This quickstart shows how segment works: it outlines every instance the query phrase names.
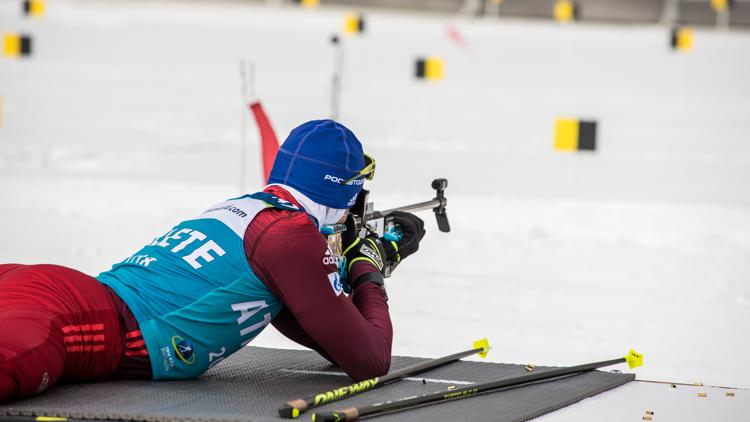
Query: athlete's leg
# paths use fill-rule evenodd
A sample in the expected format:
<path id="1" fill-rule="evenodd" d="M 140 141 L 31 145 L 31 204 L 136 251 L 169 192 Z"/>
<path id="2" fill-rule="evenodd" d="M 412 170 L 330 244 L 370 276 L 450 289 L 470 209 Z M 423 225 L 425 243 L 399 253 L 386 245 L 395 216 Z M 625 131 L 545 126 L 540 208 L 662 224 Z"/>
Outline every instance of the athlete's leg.
<path id="1" fill-rule="evenodd" d="M 0 264 L 0 276 L 1 276 L 5 273 L 19 267 L 20 267 L 24 266 L 21 264 Z"/>
<path id="2" fill-rule="evenodd" d="M 112 373 L 119 363 L 123 348 L 119 318 L 108 290 L 94 278 L 68 268 L 51 265 L 32 265 L 19 267 L 0 275 L 0 335 L 0 401 L 31 395 L 40 392 L 59 381 L 86 381 L 104 379 Z"/>
<path id="3" fill-rule="evenodd" d="M 26 285 L 30 281 L 34 281 L 25 269 L 29 266 L 17 266 L 0 274 L 0 330 L 3 334 L 0 340 L 0 401 L 33 394 L 44 389 L 59 378 L 63 372 L 64 358 L 64 349 L 61 337 L 50 336 L 51 323 L 56 317 L 55 313 L 41 302 L 36 288 Z"/>

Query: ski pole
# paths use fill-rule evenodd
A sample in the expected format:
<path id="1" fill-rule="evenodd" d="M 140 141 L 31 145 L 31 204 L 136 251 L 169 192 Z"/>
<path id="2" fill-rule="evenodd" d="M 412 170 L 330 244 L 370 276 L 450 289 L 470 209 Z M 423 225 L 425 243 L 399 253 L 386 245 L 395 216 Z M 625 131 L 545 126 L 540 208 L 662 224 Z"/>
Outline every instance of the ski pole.
<path id="1" fill-rule="evenodd" d="M 412 407 L 434 402 L 442 402 L 469 397 L 477 394 L 502 388 L 526 385 L 533 382 L 574 374 L 625 362 L 632 368 L 642 365 L 643 356 L 631 349 L 627 357 L 598 362 L 589 363 L 571 367 L 560 368 L 483 383 L 468 386 L 456 389 L 409 397 L 374 404 L 362 407 L 352 407 L 332 412 L 322 412 L 313 414 L 312 420 L 316 422 L 328 422 L 354 421 L 360 417 L 371 416 L 382 413 L 404 410 Z"/>
<path id="2" fill-rule="evenodd" d="M 12 415 L 0 415 L 0 422 L 95 422 L 95 419 L 76 419 L 64 417 L 48 416 L 34 416 Z M 107 419 L 108 422 L 129 422 L 125 419 Z"/>
<path id="3" fill-rule="evenodd" d="M 354 395 L 362 393 L 402 379 L 409 376 L 445 365 L 471 355 L 476 354 L 484 358 L 490 349 L 488 339 L 484 338 L 474 342 L 472 349 L 439 358 L 434 359 L 387 374 L 381 377 L 377 377 L 312 395 L 306 398 L 300 398 L 289 401 L 278 408 L 280 416 L 287 419 L 296 418 L 302 413 L 309 409 Z"/>

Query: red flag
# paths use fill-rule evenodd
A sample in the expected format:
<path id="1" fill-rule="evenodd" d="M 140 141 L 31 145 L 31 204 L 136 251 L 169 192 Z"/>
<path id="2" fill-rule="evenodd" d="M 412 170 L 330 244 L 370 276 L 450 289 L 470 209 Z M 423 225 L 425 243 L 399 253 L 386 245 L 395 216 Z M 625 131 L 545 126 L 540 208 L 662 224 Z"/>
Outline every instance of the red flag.
<path id="1" fill-rule="evenodd" d="M 461 33 L 456 27 L 452 25 L 448 25 L 447 30 L 448 37 L 457 44 L 461 46 L 466 47 L 468 44 L 464 38 Z"/>
<path id="2" fill-rule="evenodd" d="M 269 120 L 266 115 L 259 100 L 250 104 L 250 108 L 256 120 L 259 131 L 261 142 L 261 150 L 262 156 L 264 184 L 267 183 L 279 146 L 277 138 Z"/>

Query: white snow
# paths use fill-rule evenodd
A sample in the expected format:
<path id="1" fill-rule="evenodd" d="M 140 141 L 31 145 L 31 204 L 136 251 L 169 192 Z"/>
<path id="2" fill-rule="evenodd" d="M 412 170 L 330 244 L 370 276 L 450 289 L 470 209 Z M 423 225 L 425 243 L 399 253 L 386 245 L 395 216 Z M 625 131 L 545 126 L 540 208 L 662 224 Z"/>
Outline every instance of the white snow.
<path id="1" fill-rule="evenodd" d="M 644 421 L 643 416 L 650 417 L 652 422 L 675 421 L 745 421 L 750 413 L 750 400 L 748 400 L 747 391 L 704 386 L 659 384 L 636 381 L 587 399 L 579 403 L 535 419 L 540 422 L 587 421 Z"/>
<path id="2" fill-rule="evenodd" d="M 367 11 L 367 34 L 346 40 L 341 120 L 355 131 L 379 164 L 376 179 L 369 187 L 378 209 L 431 199 L 429 184 L 434 177 L 447 177 L 451 234 L 438 233 L 433 217 L 424 213 L 429 232 L 419 254 L 409 258 L 388 282 L 395 336 L 393 354 L 434 357 L 465 349 L 475 339 L 486 336 L 494 347 L 487 359 L 500 362 L 569 365 L 624 356 L 631 346 L 645 355 L 645 365 L 636 371 L 638 378 L 750 388 L 750 366 L 745 364 L 750 342 L 750 144 L 750 33 L 697 30 L 694 52 L 670 52 L 665 27 L 554 24 L 536 21 L 452 18 L 443 16 Z M 58 263 L 96 275 L 180 221 L 203 211 L 207 206 L 239 193 L 241 118 L 250 116 L 242 107 L 238 64 L 241 58 L 255 62 L 255 87 L 281 139 L 299 122 L 328 116 L 333 52 L 328 37 L 341 28 L 345 9 L 304 10 L 218 2 L 103 2 L 60 0 L 48 3 L 47 16 L 38 20 L 21 19 L 16 2 L 0 2 L 0 29 L 34 34 L 34 58 L 23 60 L 0 59 L 0 93 L 3 103 L 0 158 L 0 262 Z M 594 154 L 564 154 L 552 150 L 555 117 L 593 118 L 599 122 L 599 150 Z M 630 385 L 548 416 L 549 421 L 592 419 L 579 413 L 597 404 L 616 406 L 619 392 L 642 387 Z M 446 64 L 444 81 L 420 83 L 411 76 L 416 56 L 441 56 Z M 251 190 L 260 188 L 256 133 L 251 121 L 249 169 Z M 269 328 L 253 344 L 277 347 L 297 347 Z M 456 45 L 447 35 L 448 24 L 458 28 L 469 46 Z M 749 402 L 740 389 L 732 404 Z M 689 411 L 669 420 L 689 420 Z"/>

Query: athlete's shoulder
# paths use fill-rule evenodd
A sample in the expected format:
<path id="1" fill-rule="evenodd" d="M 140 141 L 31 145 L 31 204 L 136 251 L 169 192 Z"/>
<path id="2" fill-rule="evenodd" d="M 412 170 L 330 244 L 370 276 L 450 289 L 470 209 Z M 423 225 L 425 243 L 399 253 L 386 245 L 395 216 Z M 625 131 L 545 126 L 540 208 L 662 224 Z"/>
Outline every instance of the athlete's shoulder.
<path id="1" fill-rule="evenodd" d="M 257 215 L 248 228 L 245 238 L 248 234 L 267 235 L 283 235 L 319 233 L 309 216 L 304 212 L 296 212 L 287 210 L 272 208 L 268 208 Z"/>
<path id="2" fill-rule="evenodd" d="M 310 243 L 318 245 L 321 241 L 325 242 L 312 218 L 308 215 L 290 194 L 279 187 L 271 186 L 262 193 L 274 197 L 267 200 L 268 207 L 259 213 L 247 228 L 244 238 L 246 246 L 256 245 L 262 240 L 266 243 L 273 243 L 279 246 L 288 246 L 292 240 L 296 245 Z"/>

